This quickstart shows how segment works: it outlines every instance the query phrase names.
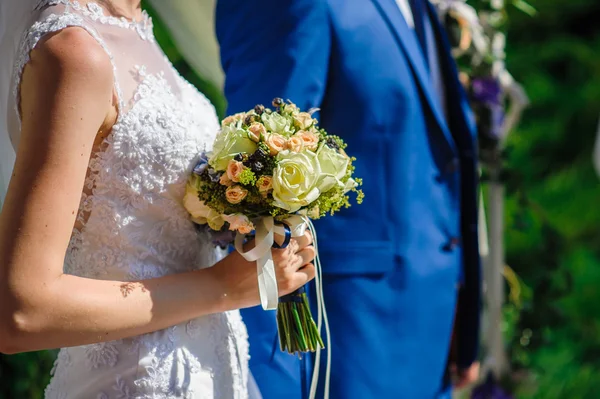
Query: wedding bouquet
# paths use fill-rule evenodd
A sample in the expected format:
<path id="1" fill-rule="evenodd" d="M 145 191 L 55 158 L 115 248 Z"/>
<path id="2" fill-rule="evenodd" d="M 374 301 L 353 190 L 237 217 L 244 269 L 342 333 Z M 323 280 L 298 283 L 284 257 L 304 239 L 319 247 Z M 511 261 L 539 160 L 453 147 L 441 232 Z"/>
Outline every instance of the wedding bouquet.
<path id="1" fill-rule="evenodd" d="M 312 116 L 315 110 L 303 112 L 294 104 L 278 98 L 273 101 L 274 111 L 259 104 L 251 111 L 236 114 L 223 119 L 211 153 L 202 154 L 190 178 L 183 203 L 196 224 L 208 226 L 216 235 L 218 244 L 225 245 L 234 241 L 237 250 L 249 261 L 257 261 L 261 302 L 264 309 L 276 309 L 281 349 L 290 353 L 314 351 L 325 346 L 311 314 L 306 294 L 303 288 L 280 299 L 277 292 L 277 286 L 270 247 L 282 248 L 288 245 L 292 237 L 302 235 L 311 224 L 310 219 L 316 219 L 350 206 L 349 191 L 357 193 L 357 202 L 361 204 L 363 195 L 358 187 L 362 181 L 353 177 L 353 159 L 345 153 L 345 144 L 339 137 L 331 135 L 318 127 L 317 120 Z M 255 248 L 245 253 L 242 245 L 247 237 L 255 237 Z M 276 245 L 273 234 L 281 234 L 283 244 Z M 318 266 L 318 254 L 314 265 Z"/>

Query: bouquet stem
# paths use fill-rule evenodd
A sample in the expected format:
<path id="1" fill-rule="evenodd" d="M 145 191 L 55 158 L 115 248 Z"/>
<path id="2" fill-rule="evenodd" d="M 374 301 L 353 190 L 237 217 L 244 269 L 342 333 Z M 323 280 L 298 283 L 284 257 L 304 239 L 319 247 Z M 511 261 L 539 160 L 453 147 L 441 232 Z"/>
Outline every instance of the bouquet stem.
<path id="1" fill-rule="evenodd" d="M 298 354 L 315 351 L 319 348 L 325 347 L 316 324 L 313 319 L 305 289 L 301 288 L 281 298 L 278 305 L 277 316 L 277 320 L 281 350 L 286 351 L 291 354 Z"/>

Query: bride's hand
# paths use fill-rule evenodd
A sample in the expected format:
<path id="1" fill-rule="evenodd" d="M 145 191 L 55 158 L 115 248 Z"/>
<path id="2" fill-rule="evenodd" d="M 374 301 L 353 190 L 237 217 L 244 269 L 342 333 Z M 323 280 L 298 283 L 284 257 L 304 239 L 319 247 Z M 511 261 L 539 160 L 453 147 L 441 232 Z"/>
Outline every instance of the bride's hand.
<path id="1" fill-rule="evenodd" d="M 314 278 L 315 274 L 315 269 L 312 263 L 315 257 L 315 251 L 312 245 L 312 235 L 307 231 L 303 236 L 292 239 L 286 249 L 272 249 L 272 256 L 274 261 L 280 297 L 288 294 L 301 287 Z M 217 264 L 214 269 L 218 279 L 222 282 L 225 294 L 235 307 L 244 308 L 258 305 L 260 301 L 257 274 L 256 262 L 247 262 L 237 251 L 232 253 Z M 249 242 L 245 250 L 249 250 L 253 246 L 254 242 Z"/>

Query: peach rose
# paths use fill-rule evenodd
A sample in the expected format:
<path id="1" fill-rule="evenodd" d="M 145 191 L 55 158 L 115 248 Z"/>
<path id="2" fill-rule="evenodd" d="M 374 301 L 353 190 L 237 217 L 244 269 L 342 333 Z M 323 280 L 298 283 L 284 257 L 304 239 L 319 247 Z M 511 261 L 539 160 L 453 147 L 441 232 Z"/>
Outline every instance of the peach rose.
<path id="1" fill-rule="evenodd" d="M 239 182 L 241 173 L 246 169 L 242 162 L 239 162 L 234 160 L 230 160 L 226 171 L 226 174 L 231 181 L 234 182 Z"/>
<path id="2" fill-rule="evenodd" d="M 246 113 L 242 112 L 243 113 L 239 113 L 226 117 L 222 122 L 222 126 L 225 126 L 233 123 L 243 119 L 246 115 Z"/>
<path id="3" fill-rule="evenodd" d="M 248 190 L 247 190 L 242 187 L 238 185 L 233 185 L 235 186 L 228 187 L 226 191 L 226 198 L 229 203 L 233 204 L 237 204 L 244 200 L 248 194 Z"/>
<path id="4" fill-rule="evenodd" d="M 263 124 L 254 122 L 248 129 L 249 133 L 249 138 L 255 142 L 259 142 L 260 141 L 262 136 L 263 136 L 267 133 L 266 129 Z"/>
<path id="5" fill-rule="evenodd" d="M 304 144 L 304 148 L 306 148 L 312 151 L 316 151 L 318 147 L 319 141 L 319 136 L 316 134 L 312 132 L 308 131 L 300 131 L 294 136 L 297 136 L 301 138 Z"/>
<path id="6" fill-rule="evenodd" d="M 242 234 L 249 234 L 253 229 L 254 231 L 254 226 L 252 222 L 248 218 L 248 217 L 242 214 L 235 214 L 231 215 L 224 215 L 223 219 L 229 223 L 229 229 L 232 231 L 237 231 Z"/>
<path id="7" fill-rule="evenodd" d="M 258 180 L 257 185 L 260 193 L 264 196 L 265 196 L 269 193 L 268 192 L 272 190 L 272 176 L 263 176 Z"/>
<path id="8" fill-rule="evenodd" d="M 230 179 L 227 173 L 222 174 L 219 181 L 221 185 L 228 186 L 228 187 L 233 185 L 234 182 Z"/>
<path id="9" fill-rule="evenodd" d="M 286 139 L 282 136 L 278 134 L 272 133 L 265 136 L 265 142 L 270 150 L 270 155 L 273 156 L 277 155 L 281 151 L 285 150 L 286 146 Z"/>
<path id="10" fill-rule="evenodd" d="M 294 116 L 294 120 L 297 126 L 301 129 L 306 129 L 313 125 L 314 122 L 312 117 L 309 113 L 305 112 L 301 112 Z"/>
<path id="11" fill-rule="evenodd" d="M 304 147 L 304 142 L 301 137 L 295 135 L 291 137 L 290 137 L 287 142 L 286 144 L 286 148 L 290 150 L 292 152 L 301 152 Z"/>

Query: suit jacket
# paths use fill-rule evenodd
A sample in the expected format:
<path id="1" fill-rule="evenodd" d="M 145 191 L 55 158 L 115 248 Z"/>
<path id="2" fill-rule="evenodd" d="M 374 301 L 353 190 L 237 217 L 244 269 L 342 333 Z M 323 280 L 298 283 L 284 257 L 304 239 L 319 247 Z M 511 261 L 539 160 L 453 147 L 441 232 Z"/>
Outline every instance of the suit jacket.
<path id="1" fill-rule="evenodd" d="M 218 0 L 216 17 L 217 31 L 226 78 L 225 91 L 231 113 L 248 110 L 258 103 L 269 104 L 274 97 L 288 98 L 304 109 L 320 107 L 320 125 L 330 133 L 341 136 L 348 144 L 347 152 L 356 158 L 356 175 L 364 179 L 365 202 L 317 223 L 324 276 L 325 299 L 332 329 L 332 399 L 432 398 L 439 394 L 446 370 L 455 313 L 458 306 L 457 333 L 459 367 L 468 367 L 477 355 L 480 302 L 480 269 L 477 238 L 477 209 L 476 136 L 474 122 L 465 93 L 461 87 L 446 37 L 430 5 L 428 9 L 436 38 L 447 103 L 442 105 L 433 87 L 416 35 L 410 30 L 394 0 Z M 242 313 L 249 329 L 251 349 L 251 368 L 265 399 L 305 397 L 312 363 L 279 352 L 274 313 L 251 308 Z M 462 289 L 458 284 L 460 274 L 463 278 Z"/>

